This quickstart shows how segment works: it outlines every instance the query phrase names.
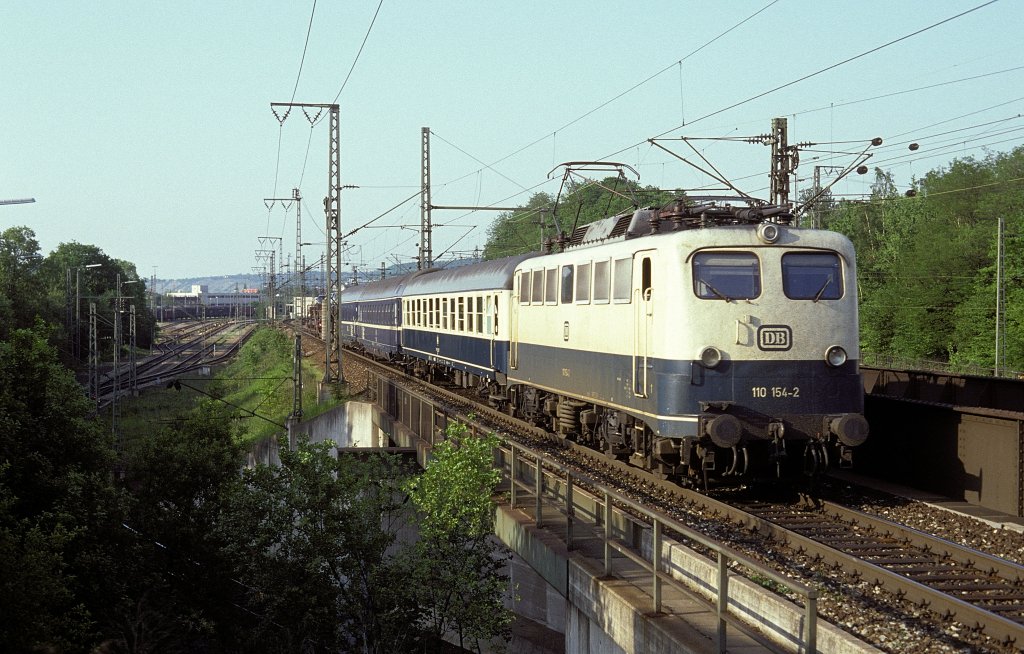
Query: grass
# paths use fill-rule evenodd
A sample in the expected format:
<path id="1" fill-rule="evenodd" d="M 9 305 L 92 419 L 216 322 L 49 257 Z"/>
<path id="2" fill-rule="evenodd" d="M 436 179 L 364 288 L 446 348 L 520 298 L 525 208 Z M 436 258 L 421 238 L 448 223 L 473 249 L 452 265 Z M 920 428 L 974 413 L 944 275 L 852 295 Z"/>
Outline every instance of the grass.
<path id="1" fill-rule="evenodd" d="M 293 367 L 294 343 L 285 332 L 264 326 L 256 331 L 231 363 L 216 368 L 211 377 L 179 376 L 182 386 L 180 390 L 157 387 L 144 390 L 138 398 L 122 398 L 120 416 L 121 432 L 126 439 L 144 437 L 153 430 L 168 426 L 185 417 L 201 402 L 222 402 L 235 407 L 239 419 L 235 437 L 244 443 L 249 443 L 275 436 L 284 431 L 282 427 L 293 410 Z M 317 383 L 324 373 L 310 361 L 304 359 L 302 370 L 303 391 L 302 396 L 303 417 L 307 419 L 323 413 L 339 403 L 334 399 L 322 404 L 317 403 Z"/>

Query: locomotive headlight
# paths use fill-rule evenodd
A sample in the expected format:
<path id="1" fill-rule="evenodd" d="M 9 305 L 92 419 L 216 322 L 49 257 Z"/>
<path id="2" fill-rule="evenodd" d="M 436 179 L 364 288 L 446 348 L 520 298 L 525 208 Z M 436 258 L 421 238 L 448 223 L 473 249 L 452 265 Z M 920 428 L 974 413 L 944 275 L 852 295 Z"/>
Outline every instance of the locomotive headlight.
<path id="1" fill-rule="evenodd" d="M 780 235 L 780 230 L 777 224 L 771 223 L 763 223 L 758 227 L 757 232 L 758 236 L 763 242 L 771 244 L 777 241 Z"/>
<path id="2" fill-rule="evenodd" d="M 701 364 L 706 368 L 714 368 L 719 365 L 722 359 L 722 352 L 717 348 L 712 346 L 708 346 L 701 351 L 700 358 Z"/>
<path id="3" fill-rule="evenodd" d="M 846 363 L 848 358 L 847 352 L 840 346 L 835 345 L 828 348 L 826 352 L 826 362 L 833 367 L 839 367 Z"/>

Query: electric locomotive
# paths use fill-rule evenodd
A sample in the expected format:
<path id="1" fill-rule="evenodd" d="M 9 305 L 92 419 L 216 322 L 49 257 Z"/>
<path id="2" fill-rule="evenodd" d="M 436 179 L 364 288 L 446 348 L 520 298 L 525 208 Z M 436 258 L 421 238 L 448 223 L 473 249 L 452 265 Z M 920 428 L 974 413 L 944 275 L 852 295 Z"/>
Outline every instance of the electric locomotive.
<path id="1" fill-rule="evenodd" d="M 342 294 L 342 334 L 371 352 L 397 359 L 417 374 L 480 390 L 495 405 L 547 429 L 556 437 L 581 442 L 660 474 L 681 480 L 740 479 L 755 475 L 787 476 L 850 463 L 853 449 L 867 438 L 859 364 L 856 269 L 853 247 L 842 234 L 790 226 L 790 215 L 780 208 L 720 206 L 713 202 L 689 206 L 681 201 L 665 207 L 636 210 L 580 227 L 559 244 L 559 252 L 540 253 L 439 271 L 426 271 L 362 286 L 358 292 Z"/>
<path id="2" fill-rule="evenodd" d="M 839 233 L 789 226 L 789 215 L 777 208 L 689 206 L 679 202 L 664 208 L 637 210 L 577 229 L 563 252 L 526 260 L 515 270 L 508 389 L 517 411 L 535 421 L 546 421 L 555 432 L 668 476 L 695 479 L 753 475 L 789 476 L 802 470 L 814 474 L 834 463 L 849 465 L 853 448 L 867 438 L 859 364 L 856 267 L 852 243 Z"/>

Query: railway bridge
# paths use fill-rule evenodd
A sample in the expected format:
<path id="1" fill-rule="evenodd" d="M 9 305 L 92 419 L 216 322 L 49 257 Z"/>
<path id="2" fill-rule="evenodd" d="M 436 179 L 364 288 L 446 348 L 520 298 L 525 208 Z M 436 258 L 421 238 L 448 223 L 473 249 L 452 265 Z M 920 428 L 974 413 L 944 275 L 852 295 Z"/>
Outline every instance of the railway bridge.
<path id="1" fill-rule="evenodd" d="M 512 651 L 585 653 L 824 652 L 876 652 L 874 648 L 816 618 L 817 591 L 791 580 L 663 515 L 658 514 L 577 473 L 571 473 L 525 447 L 510 445 L 495 457 L 504 474 L 501 498 L 496 504 L 496 535 L 515 555 L 509 571 L 511 579 L 508 601 L 519 617 Z M 434 400 L 371 372 L 369 387 L 375 404 L 353 402 L 314 419 L 289 426 L 292 443 L 299 432 L 314 442 L 330 438 L 339 448 L 388 447 L 424 461 L 451 419 L 473 424 L 467 417 L 451 413 Z M 276 445 L 270 443 L 252 453 L 253 462 L 274 463 Z M 794 603 L 765 588 L 787 586 L 799 599 Z M 664 536 L 670 532 L 684 535 L 696 548 Z"/>
<path id="2" fill-rule="evenodd" d="M 876 367 L 862 367 L 865 391 L 865 412 L 871 426 L 871 437 L 855 452 L 857 471 L 955 500 L 982 518 L 988 513 L 1024 517 L 1024 380 L 965 375 L 919 370 L 900 370 Z"/>

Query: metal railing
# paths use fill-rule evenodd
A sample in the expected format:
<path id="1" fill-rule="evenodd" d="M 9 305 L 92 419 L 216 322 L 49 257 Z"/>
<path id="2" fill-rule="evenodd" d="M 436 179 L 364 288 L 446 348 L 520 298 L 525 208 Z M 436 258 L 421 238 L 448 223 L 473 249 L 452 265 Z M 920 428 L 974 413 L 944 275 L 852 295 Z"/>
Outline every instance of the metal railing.
<path id="1" fill-rule="evenodd" d="M 729 591 L 730 567 L 738 574 L 737 568 L 749 571 L 752 583 L 763 585 L 759 578 L 789 589 L 804 600 L 802 643 L 796 644 L 806 652 L 817 652 L 817 589 L 786 577 L 666 515 L 651 509 L 606 487 L 583 474 L 571 471 L 529 448 L 515 443 L 505 442 L 499 449 L 497 461 L 509 485 L 510 501 L 513 509 L 521 503 L 523 491 L 532 496 L 535 526 L 543 527 L 546 504 L 566 519 L 566 546 L 573 551 L 577 528 L 588 523 L 595 535 L 603 540 L 604 575 L 612 576 L 614 552 L 623 555 L 651 575 L 651 594 L 654 613 L 662 613 L 662 590 L 665 582 L 687 595 L 706 605 L 709 601 L 667 571 L 662 551 L 666 532 L 703 547 L 717 559 L 717 582 L 712 607 L 717 613 L 717 650 L 726 653 L 728 624 L 759 640 L 764 640 L 729 612 Z M 651 532 L 650 556 L 644 554 L 642 544 L 644 529 Z M 594 489 L 593 493 L 580 487 Z"/>
<path id="2" fill-rule="evenodd" d="M 969 363 L 959 364 L 935 360 L 919 359 L 888 354 L 869 352 L 862 350 L 860 365 L 867 367 L 900 370 L 934 372 L 966 376 L 989 377 L 998 377 L 1014 379 L 1024 379 L 1024 371 L 1006 370 L 1002 368 L 997 375 L 994 368 Z"/>

